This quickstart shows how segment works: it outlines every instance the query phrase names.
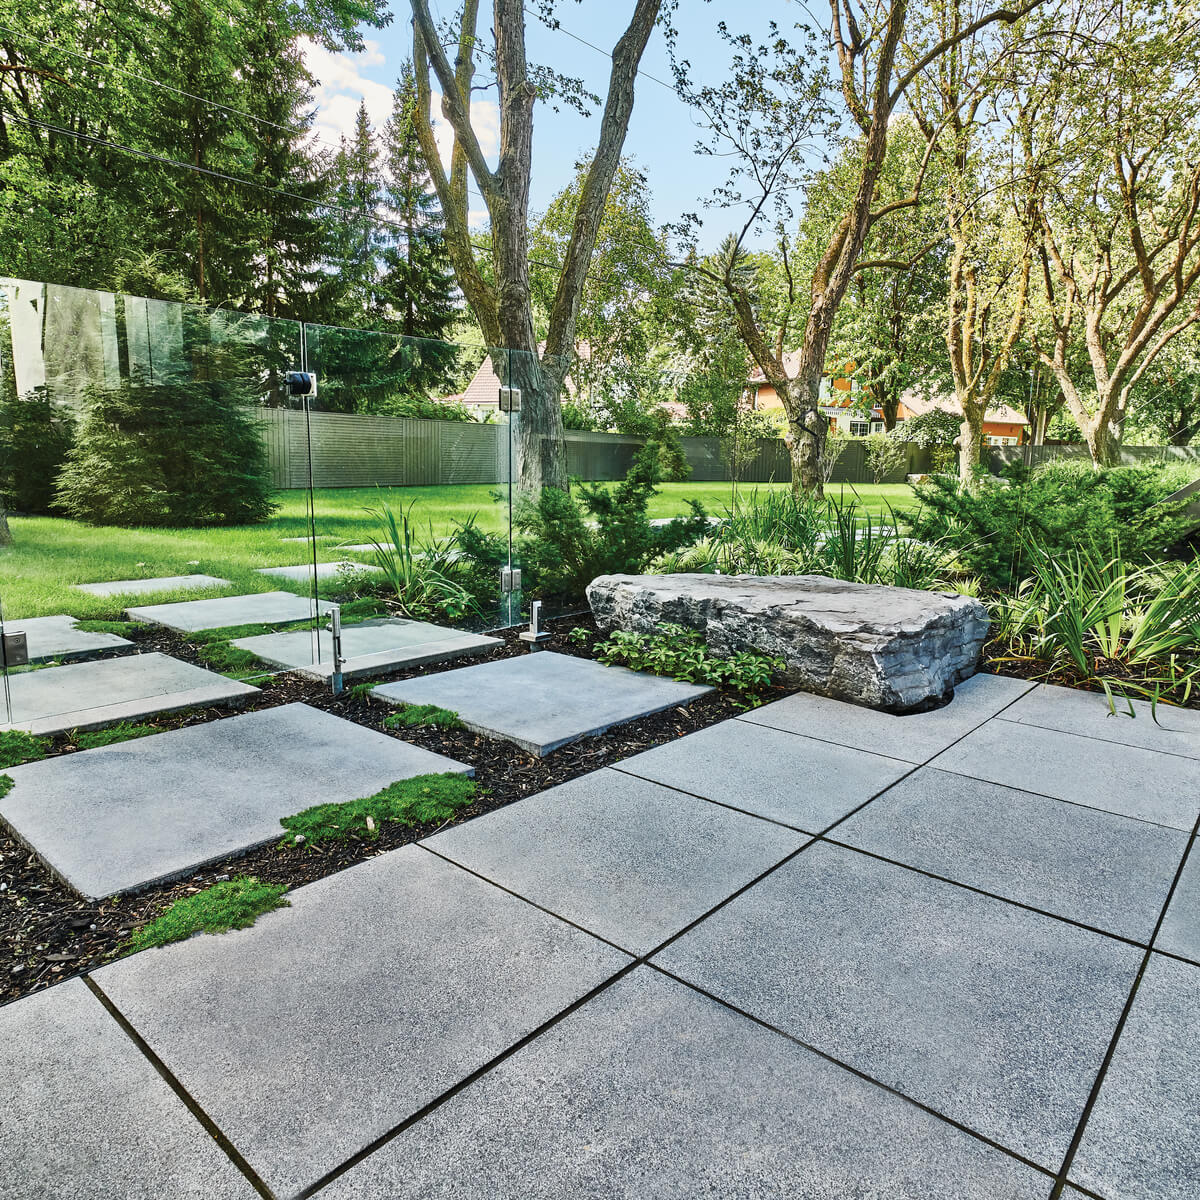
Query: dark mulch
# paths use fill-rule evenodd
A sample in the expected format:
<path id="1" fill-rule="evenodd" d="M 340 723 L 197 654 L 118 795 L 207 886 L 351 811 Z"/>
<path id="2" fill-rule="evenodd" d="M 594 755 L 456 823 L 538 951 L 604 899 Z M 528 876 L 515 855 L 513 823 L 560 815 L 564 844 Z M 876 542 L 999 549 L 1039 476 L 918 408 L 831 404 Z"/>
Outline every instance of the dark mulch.
<path id="1" fill-rule="evenodd" d="M 354 840 L 310 848 L 273 845 L 221 860 L 185 878 L 138 894 L 89 903 L 63 884 L 21 844 L 0 829 L 0 1003 L 26 995 L 119 956 L 133 929 L 158 915 L 172 901 L 234 874 L 250 874 L 265 880 L 296 887 L 431 834 L 435 828 L 405 828 L 386 823 L 375 841 Z M 741 711 L 731 695 L 718 691 L 689 705 L 632 722 L 562 748 L 539 760 L 509 743 L 490 740 L 465 731 L 416 727 L 398 733 L 382 727 L 390 708 L 361 699 L 349 690 L 334 698 L 324 684 L 281 673 L 263 684 L 261 695 L 237 709 L 207 707 L 156 718 L 150 724 L 164 730 L 220 719 L 241 712 L 299 701 L 473 765 L 480 795 L 460 819 L 474 817 L 728 718 Z M 157 650 L 197 663 L 195 647 L 182 636 L 161 630 L 134 635 L 141 651 Z M 590 616 L 568 616 L 547 624 L 553 636 L 551 650 L 591 658 L 590 643 L 581 647 L 564 636 L 578 625 L 595 632 Z M 469 662 L 488 661 L 528 652 L 514 629 L 501 634 L 505 644 Z M 67 734 L 54 739 L 52 754 L 71 753 L 77 748 Z M 429 667 L 377 677 L 399 680 L 429 671 Z M 763 698 L 770 701 L 788 693 L 778 688 Z"/>

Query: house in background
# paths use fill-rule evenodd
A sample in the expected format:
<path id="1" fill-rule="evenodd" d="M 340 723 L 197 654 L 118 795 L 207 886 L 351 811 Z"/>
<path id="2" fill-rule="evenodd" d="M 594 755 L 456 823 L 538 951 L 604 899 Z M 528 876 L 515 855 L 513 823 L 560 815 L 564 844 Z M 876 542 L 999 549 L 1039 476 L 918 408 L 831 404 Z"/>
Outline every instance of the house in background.
<path id="1" fill-rule="evenodd" d="M 486 353 L 481 364 L 462 393 L 437 397 L 441 403 L 457 403 L 466 407 L 477 420 L 486 421 L 491 415 L 499 412 L 499 392 L 501 382 L 493 366 L 491 355 Z M 569 374 L 563 382 L 563 401 L 576 398 L 576 389 Z M 539 352 L 544 351 L 544 346 L 539 346 Z"/>
<path id="2" fill-rule="evenodd" d="M 993 446 L 1021 445 L 1027 440 L 1030 424 L 1024 413 L 1006 404 L 997 404 L 988 409 L 985 415 L 983 434 L 985 444 Z M 915 388 L 902 394 L 899 402 L 897 416 L 898 421 L 924 414 L 939 408 L 961 420 L 962 407 L 953 395 L 929 395 Z"/>
<path id="3" fill-rule="evenodd" d="M 885 429 L 882 411 L 873 406 L 868 413 L 860 382 L 854 379 L 852 374 L 854 363 L 847 363 L 841 374 L 824 376 L 821 383 L 820 410 L 829 420 L 831 429 L 848 436 L 865 437 L 872 433 L 881 432 Z M 774 387 L 767 381 L 761 369 L 755 368 L 746 384 L 751 407 L 758 411 L 782 411 L 783 404 Z M 782 360 L 788 377 L 794 377 L 799 368 L 799 353 L 787 352 Z"/>

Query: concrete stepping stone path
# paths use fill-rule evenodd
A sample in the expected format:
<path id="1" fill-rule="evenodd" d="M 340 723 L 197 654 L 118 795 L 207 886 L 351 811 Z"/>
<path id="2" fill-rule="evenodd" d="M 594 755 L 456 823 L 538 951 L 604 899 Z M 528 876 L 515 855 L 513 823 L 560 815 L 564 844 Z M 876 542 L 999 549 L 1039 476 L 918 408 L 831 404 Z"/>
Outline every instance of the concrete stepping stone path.
<path id="1" fill-rule="evenodd" d="M 376 573 L 380 571 L 380 567 L 349 560 L 331 561 L 316 564 L 316 575 L 319 581 L 337 577 L 343 569 Z M 256 569 L 258 574 L 269 577 L 301 582 L 312 579 L 313 573 L 313 563 Z"/>
<path id="2" fill-rule="evenodd" d="M 97 727 L 202 705 L 235 703 L 258 693 L 256 688 L 157 652 L 75 663 L 10 674 L 8 681 L 12 706 L 12 722 L 0 725 L 0 730 L 17 729 L 41 735 Z"/>
<path id="3" fill-rule="evenodd" d="M 230 586 L 229 580 L 203 574 L 192 574 L 180 576 L 134 580 L 107 581 L 73 585 L 76 589 L 95 596 L 136 595 L 184 589 L 197 590 Z"/>
<path id="4" fill-rule="evenodd" d="M 536 756 L 544 756 L 559 747 L 615 725 L 688 703 L 713 690 L 708 687 L 689 684 L 548 651 L 544 651 L 389 684 L 374 689 L 372 694 L 391 704 L 431 704 L 457 712 L 467 728 L 487 736 L 511 741 Z"/>
<path id="5" fill-rule="evenodd" d="M 368 796 L 401 779 L 429 773 L 472 772 L 469 766 L 301 704 L 290 704 L 9 769 L 14 787 L 0 801 L 0 817 L 71 886 L 88 897 L 101 897 L 171 878 L 222 856 L 281 838 L 280 819 L 317 804 L 344 802 Z"/>
<path id="6" fill-rule="evenodd" d="M 311 619 L 313 612 L 312 600 L 291 592 L 274 591 L 270 592 L 164 604 L 133 607 L 126 610 L 131 619 L 164 626 L 180 632 L 191 632 L 253 624 L 280 624 Z M 318 601 L 318 609 L 322 615 L 332 607 L 326 601 Z"/>
<path id="7" fill-rule="evenodd" d="M 68 615 L 57 615 L 44 617 L 5 620 L 5 632 L 25 632 L 30 664 L 57 660 L 76 660 L 131 646 L 132 642 L 115 634 L 83 631 L 77 628 L 78 618 Z"/>
<path id="8" fill-rule="evenodd" d="M 348 679 L 465 656 L 479 654 L 502 644 L 502 639 L 464 632 L 424 622 L 397 618 L 373 620 L 342 626 L 343 676 Z M 319 632 L 320 660 L 314 663 L 311 631 L 300 631 L 260 635 L 235 640 L 232 645 L 253 653 L 265 662 L 314 678 L 327 679 L 332 673 L 332 635 L 327 629 Z"/>

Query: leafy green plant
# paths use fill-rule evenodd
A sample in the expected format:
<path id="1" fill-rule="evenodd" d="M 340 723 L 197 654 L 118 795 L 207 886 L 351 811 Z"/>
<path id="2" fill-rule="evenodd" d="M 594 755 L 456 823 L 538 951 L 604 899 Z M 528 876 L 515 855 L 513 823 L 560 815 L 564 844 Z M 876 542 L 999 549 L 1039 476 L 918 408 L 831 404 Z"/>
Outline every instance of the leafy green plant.
<path id="1" fill-rule="evenodd" d="M 0 774 L 0 799 L 7 795 L 8 793 L 15 784 L 13 779 L 8 774 Z"/>
<path id="2" fill-rule="evenodd" d="M 883 432 L 868 435 L 864 440 L 865 463 L 875 483 L 880 484 L 890 475 L 901 469 L 907 463 L 908 449 L 905 443 L 890 438 Z"/>
<path id="3" fill-rule="evenodd" d="M 383 724 L 389 728 L 416 727 L 433 727 L 447 729 L 463 729 L 463 723 L 457 713 L 431 704 L 424 705 L 403 705 L 385 718 Z"/>
<path id="4" fill-rule="evenodd" d="M 591 630 L 581 626 L 578 626 L 571 629 L 567 635 L 567 639 L 572 643 L 576 645 L 587 645 L 592 639 L 593 635 Z"/>
<path id="5" fill-rule="evenodd" d="M 155 734 L 160 731 L 151 725 L 122 722 L 104 729 L 74 732 L 71 739 L 82 750 L 93 749 Z"/>
<path id="6" fill-rule="evenodd" d="M 255 877 L 241 876 L 217 883 L 199 893 L 176 900 L 159 916 L 133 932 L 128 949 L 134 952 L 188 938 L 197 932 L 220 933 L 252 926 L 260 915 L 277 908 L 289 906 L 289 901 L 283 898 L 286 886 L 263 883 Z"/>
<path id="7" fill-rule="evenodd" d="M 49 739 L 35 736 L 20 730 L 0 731 L 0 769 L 19 765 L 26 762 L 35 761 L 45 757 L 51 747 Z"/>
<path id="8" fill-rule="evenodd" d="M 473 780 L 461 773 L 423 775 L 393 783 L 372 796 L 348 802 L 317 805 L 280 821 L 289 836 L 280 843 L 283 847 L 295 845 L 298 837 L 309 847 L 328 841 L 355 837 L 373 840 L 384 822 L 395 822 L 408 826 L 445 823 L 470 804 L 475 797 L 476 787 Z"/>

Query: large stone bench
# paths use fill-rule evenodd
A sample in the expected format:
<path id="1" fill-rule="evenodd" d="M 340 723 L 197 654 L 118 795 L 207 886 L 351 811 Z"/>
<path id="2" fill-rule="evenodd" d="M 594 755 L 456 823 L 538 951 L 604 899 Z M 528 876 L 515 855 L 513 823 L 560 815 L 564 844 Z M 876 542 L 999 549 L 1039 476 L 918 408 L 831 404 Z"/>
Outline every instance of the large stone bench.
<path id="1" fill-rule="evenodd" d="M 892 712 L 924 708 L 948 698 L 956 684 L 974 674 L 989 625 L 985 607 L 977 600 L 954 594 L 850 583 L 818 576 L 728 576 L 708 574 L 612 575 L 599 577 L 588 587 L 588 599 L 599 627 L 606 632 L 616 629 L 653 633 L 660 622 L 669 622 L 700 631 L 713 652 L 724 655 L 750 650 L 782 659 L 788 683 L 818 694 Z"/>

